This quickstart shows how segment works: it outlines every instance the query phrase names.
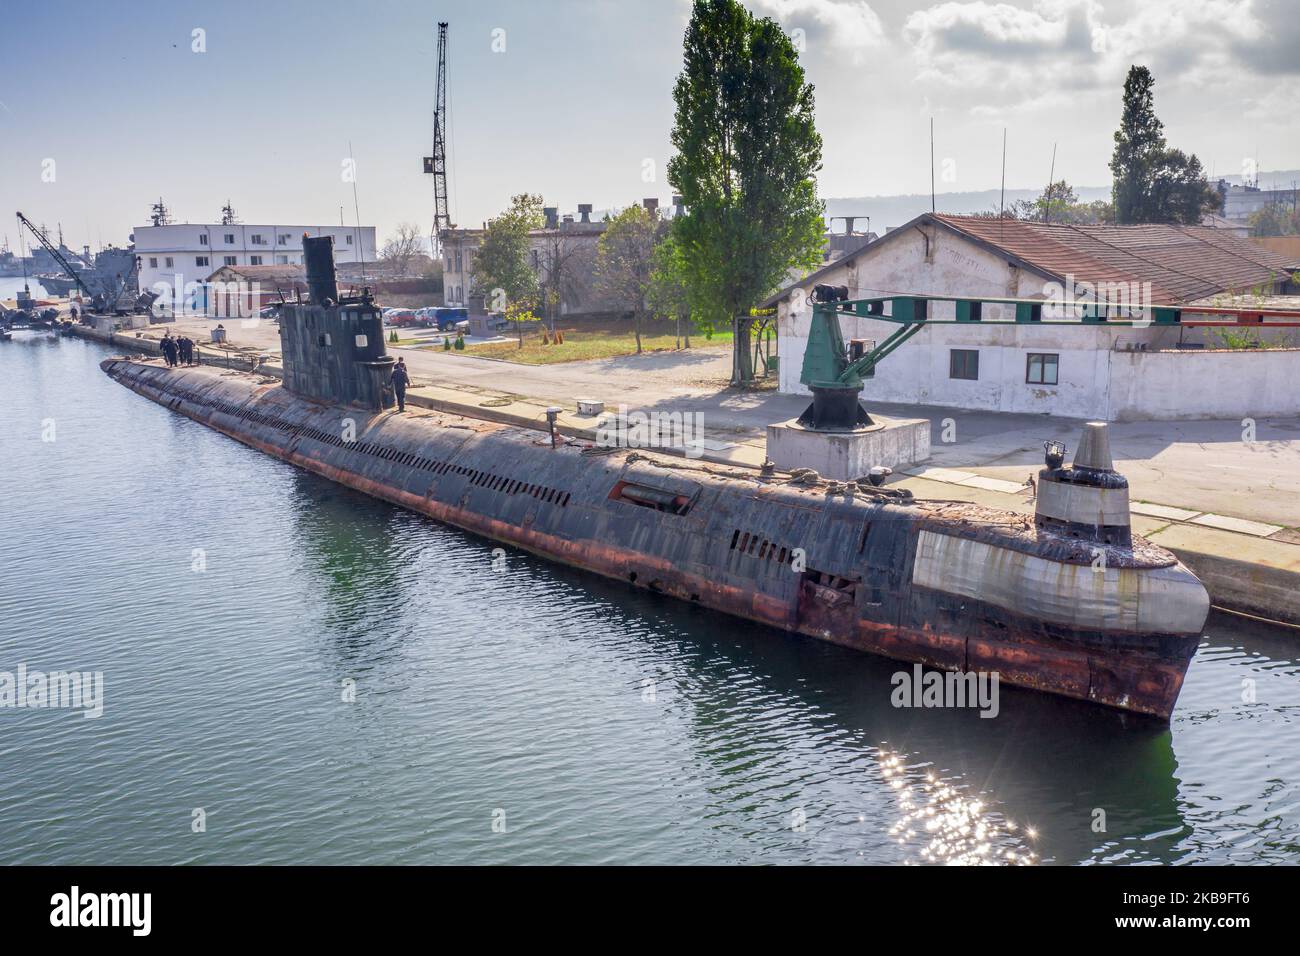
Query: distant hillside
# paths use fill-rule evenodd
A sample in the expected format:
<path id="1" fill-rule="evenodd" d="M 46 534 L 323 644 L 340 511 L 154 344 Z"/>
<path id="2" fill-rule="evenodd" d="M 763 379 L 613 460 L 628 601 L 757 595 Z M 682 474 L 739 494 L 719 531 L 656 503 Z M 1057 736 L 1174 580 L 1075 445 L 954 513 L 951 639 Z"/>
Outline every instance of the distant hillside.
<path id="1" fill-rule="evenodd" d="M 931 209 L 931 197 L 927 194 L 853 197 L 831 197 L 826 199 L 826 213 L 828 217 L 849 216 L 870 216 L 870 229 L 882 235 L 886 228 L 901 225 Z M 993 211 L 998 209 L 1000 191 L 996 189 L 978 191 L 938 193 L 935 198 L 935 211 L 959 215 Z M 1262 189 L 1289 188 L 1295 182 L 1300 182 L 1300 170 L 1282 170 L 1259 173 L 1259 183 Z M 1111 189 L 1109 184 L 1103 186 L 1074 186 L 1081 203 L 1110 199 Z M 1015 200 L 1034 200 L 1042 193 L 1042 187 L 1007 189 L 1004 204 L 1009 207 Z M 1215 176 L 1239 185 L 1242 178 L 1238 175 Z M 860 232 L 868 228 L 865 220 L 854 224 Z M 836 222 L 832 228 L 837 231 L 843 228 L 843 222 Z"/>
<path id="2" fill-rule="evenodd" d="M 927 194 L 857 197 L 834 197 L 826 199 L 826 216 L 833 217 L 852 215 L 870 217 L 870 229 L 882 235 L 887 228 L 901 225 L 923 213 L 931 211 L 931 197 Z M 935 211 L 959 215 L 998 210 L 1000 193 L 998 189 L 977 191 L 938 193 L 935 198 Z M 1074 187 L 1081 202 L 1089 202 L 1099 199 L 1109 199 L 1111 189 L 1107 187 Z M 1006 189 L 1005 205 L 1009 206 L 1017 200 L 1033 200 L 1043 191 L 1039 189 Z M 857 231 L 865 231 L 868 225 L 864 220 L 854 224 Z M 833 232 L 842 229 L 844 224 L 836 221 L 833 225 Z"/>
<path id="3" fill-rule="evenodd" d="M 1300 181 L 1300 170 L 1285 170 L 1260 172 L 1258 176 L 1258 184 L 1263 190 L 1288 189 L 1295 187 Z M 1231 183 L 1240 184 L 1242 177 L 1238 175 L 1217 175 L 1211 178 L 1215 180 L 1221 178 Z"/>

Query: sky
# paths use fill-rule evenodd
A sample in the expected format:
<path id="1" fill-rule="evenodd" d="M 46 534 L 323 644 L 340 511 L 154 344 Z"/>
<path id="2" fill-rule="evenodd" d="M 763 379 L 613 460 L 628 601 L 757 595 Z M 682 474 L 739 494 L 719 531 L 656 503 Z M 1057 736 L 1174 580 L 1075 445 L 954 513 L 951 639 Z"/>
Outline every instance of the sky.
<path id="1" fill-rule="evenodd" d="M 0 23 L 0 235 L 18 248 L 12 209 L 62 232 L 70 246 L 123 243 L 161 196 L 177 221 L 217 221 L 227 199 L 244 222 L 350 223 L 376 224 L 382 241 L 402 221 L 430 230 L 433 184 L 421 166 L 431 146 L 437 21 L 449 21 L 448 86 L 451 213 L 457 225 L 479 225 L 526 190 L 567 212 L 583 201 L 610 210 L 656 195 L 666 206 L 672 193 L 665 172 L 689 0 L 479 0 L 475 2 L 292 0 L 42 0 L 8 4 Z M 1286 0 L 1037 0 L 911 3 L 894 0 L 745 0 L 754 13 L 775 18 L 792 35 L 816 92 L 817 122 L 825 144 L 818 191 L 824 198 L 930 192 L 930 119 L 934 119 L 937 191 L 997 188 L 1005 130 L 1007 187 L 1042 186 L 1056 150 L 1055 175 L 1077 185 L 1105 185 L 1124 76 L 1131 63 L 1146 64 L 1156 76 L 1156 107 L 1171 145 L 1196 153 L 1213 175 L 1300 167 L 1300 17 Z"/>

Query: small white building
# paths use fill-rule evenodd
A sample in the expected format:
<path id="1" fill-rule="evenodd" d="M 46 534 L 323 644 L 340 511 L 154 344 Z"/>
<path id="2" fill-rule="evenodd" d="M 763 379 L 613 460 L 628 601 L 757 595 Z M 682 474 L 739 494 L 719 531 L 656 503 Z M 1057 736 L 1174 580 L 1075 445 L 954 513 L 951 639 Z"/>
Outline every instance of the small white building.
<path id="1" fill-rule="evenodd" d="M 1286 258 L 1224 231 L 1192 225 L 1083 226 L 926 214 L 773 294 L 761 307 L 777 309 L 780 391 L 808 395 L 800 380 L 812 309 L 809 293 L 815 284 L 847 286 L 849 299 L 911 294 L 920 295 L 1077 301 L 1089 288 L 1129 294 L 1133 306 L 1171 305 L 1184 307 L 1184 318 L 1196 318 L 1190 305 L 1241 305 L 1232 295 L 1249 292 L 1285 297 L 1269 299 L 1271 310 L 1291 300 L 1300 311 L 1300 298 Z M 1222 349 L 1212 330 L 1173 325 L 1127 326 L 1087 323 L 1044 307 L 1044 318 L 1075 319 L 1065 326 L 1032 321 L 1000 326 L 970 322 L 927 326 L 882 361 L 862 393 L 866 404 L 874 401 L 1111 420 L 1229 418 L 1300 414 L 1300 349 Z M 881 319 L 840 315 L 845 340 L 881 343 L 901 326 Z M 983 319 L 1012 319 L 1014 306 L 984 305 Z M 932 302 L 931 319 L 955 319 L 954 304 Z M 1300 343 L 1300 329 L 1267 329 L 1260 333 Z"/>
<path id="2" fill-rule="evenodd" d="M 304 233 L 314 237 L 329 235 L 334 237 L 335 261 L 340 264 L 376 261 L 376 232 L 373 226 L 333 226 L 278 224 L 185 224 L 135 226 L 133 233 L 135 252 L 140 261 L 139 284 L 141 291 L 161 291 L 168 302 L 172 301 L 172 290 L 181 290 L 180 300 L 184 301 L 183 291 L 188 284 L 203 281 L 221 267 L 288 265 L 302 265 L 302 238 Z"/>

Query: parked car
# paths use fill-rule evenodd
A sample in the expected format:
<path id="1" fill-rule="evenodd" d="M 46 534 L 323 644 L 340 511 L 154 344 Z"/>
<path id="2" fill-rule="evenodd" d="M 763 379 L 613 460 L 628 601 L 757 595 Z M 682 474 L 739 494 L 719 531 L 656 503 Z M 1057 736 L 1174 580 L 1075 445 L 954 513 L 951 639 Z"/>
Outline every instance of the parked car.
<path id="1" fill-rule="evenodd" d="M 468 328 L 468 309 L 463 307 L 440 307 L 430 310 L 433 314 L 433 323 L 439 331 L 451 331 L 461 327 Z"/>
<path id="2" fill-rule="evenodd" d="M 409 327 L 415 324 L 416 320 L 416 312 L 410 309 L 390 309 L 384 314 L 384 324 L 394 327 L 402 328 Z"/>

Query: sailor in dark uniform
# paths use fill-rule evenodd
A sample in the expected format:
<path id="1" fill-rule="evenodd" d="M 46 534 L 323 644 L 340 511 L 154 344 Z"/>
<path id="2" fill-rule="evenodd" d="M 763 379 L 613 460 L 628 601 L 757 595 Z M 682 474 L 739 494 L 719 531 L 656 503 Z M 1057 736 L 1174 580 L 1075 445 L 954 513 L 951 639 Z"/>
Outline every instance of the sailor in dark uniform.
<path id="1" fill-rule="evenodd" d="M 391 374 L 390 382 L 394 389 L 399 412 L 404 411 L 405 391 L 411 380 L 403 359 L 399 358 Z"/>

